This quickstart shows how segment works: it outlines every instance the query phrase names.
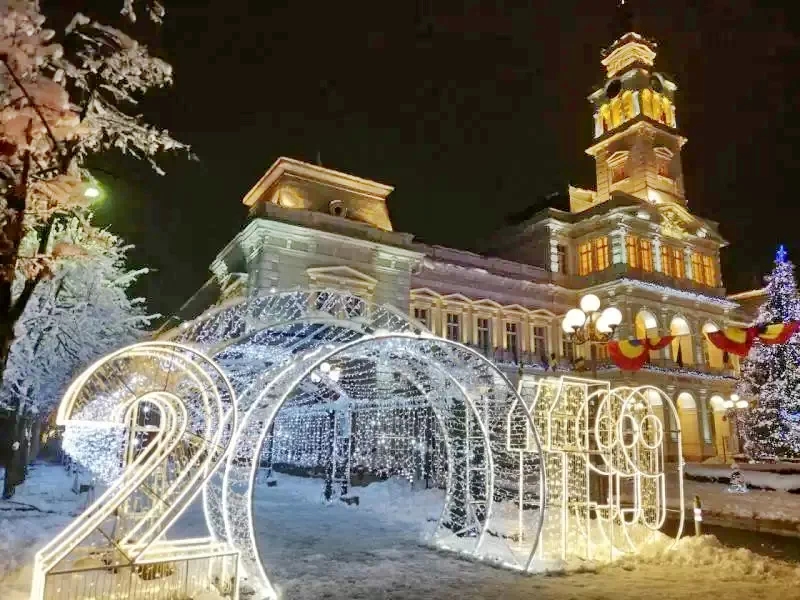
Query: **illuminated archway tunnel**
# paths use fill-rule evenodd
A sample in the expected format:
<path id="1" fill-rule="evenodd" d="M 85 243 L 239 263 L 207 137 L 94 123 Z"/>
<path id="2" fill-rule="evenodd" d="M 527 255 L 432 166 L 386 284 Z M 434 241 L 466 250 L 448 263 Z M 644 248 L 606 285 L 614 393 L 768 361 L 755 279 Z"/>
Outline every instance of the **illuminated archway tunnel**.
<path id="1" fill-rule="evenodd" d="M 82 407 L 59 424 L 76 427 L 76 435 L 98 431 L 118 445 L 103 443 L 111 463 L 120 462 L 116 446 L 129 449 L 139 410 L 163 399 L 165 420 L 147 425 L 152 445 L 138 449 L 112 485 L 119 493 L 115 506 L 104 506 L 106 495 L 66 533 L 55 541 L 36 572 L 45 591 L 57 568 L 71 574 L 74 556 L 92 536 L 108 540 L 107 551 L 134 572 L 161 560 L 177 585 L 191 580 L 196 587 L 225 585 L 230 598 L 237 598 L 240 584 L 257 599 L 277 597 L 255 535 L 253 497 L 263 456 L 287 457 L 296 451 L 298 434 L 278 435 L 293 423 L 306 423 L 322 416 L 330 436 L 322 453 L 331 481 L 340 468 L 349 474 L 352 444 L 336 446 L 336 439 L 353 441 L 352 424 L 366 415 L 389 411 L 413 418 L 425 410 L 439 448 L 438 483 L 443 490 L 442 511 L 427 541 L 434 546 L 521 570 L 531 570 L 534 559 L 599 558 L 632 551 L 651 540 L 664 520 L 666 475 L 663 440 L 674 437 L 680 454 L 681 441 L 678 415 L 667 396 L 653 388 L 610 388 L 608 383 L 569 377 L 522 380 L 514 387 L 494 364 L 464 345 L 437 337 L 393 307 L 372 304 L 350 294 L 332 290 L 297 290 L 233 302 L 216 308 L 167 334 L 162 341 L 133 345 L 97 362 L 75 381 L 61 405 Z M 163 535 L 143 545 L 137 539 L 115 543 L 102 528 L 111 513 L 129 518 L 132 498 L 145 503 L 154 516 L 152 531 Z M 166 546 L 163 534 L 201 488 L 209 540 L 176 540 Z M 599 497 L 590 489 L 597 478 L 607 481 Z M 178 575 L 203 572 L 203 579 Z M 632 488 L 633 502 L 622 498 Z M 161 498 L 173 498 L 166 509 Z"/>
<path id="2" fill-rule="evenodd" d="M 280 416 L 290 414 L 302 420 L 329 414 L 337 428 L 340 421 L 349 424 L 362 413 L 382 408 L 408 414 L 429 410 L 443 451 L 444 505 L 430 544 L 522 569 L 528 568 L 534 556 L 543 518 L 541 464 L 541 451 L 531 418 L 531 410 L 496 365 L 463 345 L 429 335 L 426 329 L 392 307 L 371 304 L 344 292 L 303 290 L 286 292 L 214 311 L 178 331 L 173 340 L 202 345 L 224 369 L 236 388 L 241 419 L 225 469 L 214 476 L 203 491 L 208 525 L 215 537 L 226 539 L 239 549 L 248 587 L 266 596 L 276 595 L 262 563 L 254 530 L 252 503 L 258 468 L 265 450 L 280 452 L 281 439 L 271 435 L 281 423 Z M 528 510 L 519 509 L 512 520 L 507 514 L 524 504 Z"/>

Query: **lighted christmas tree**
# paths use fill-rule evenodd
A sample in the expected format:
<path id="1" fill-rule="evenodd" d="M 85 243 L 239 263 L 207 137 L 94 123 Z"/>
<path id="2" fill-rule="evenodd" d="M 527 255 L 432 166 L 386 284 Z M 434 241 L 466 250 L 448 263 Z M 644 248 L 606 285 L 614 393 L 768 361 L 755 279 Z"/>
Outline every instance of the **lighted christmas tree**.
<path id="1" fill-rule="evenodd" d="M 757 405 L 742 419 L 746 441 L 744 449 L 748 456 L 755 459 L 794 457 L 800 454 L 800 340 L 796 334 L 786 344 L 762 345 L 757 340 L 743 364 L 738 392 L 743 396 L 749 395 L 757 397 Z M 800 320 L 800 302 L 798 298 L 793 264 L 788 260 L 786 250 L 781 246 L 777 252 L 773 271 L 766 279 L 767 300 L 759 309 L 756 325 Z"/>

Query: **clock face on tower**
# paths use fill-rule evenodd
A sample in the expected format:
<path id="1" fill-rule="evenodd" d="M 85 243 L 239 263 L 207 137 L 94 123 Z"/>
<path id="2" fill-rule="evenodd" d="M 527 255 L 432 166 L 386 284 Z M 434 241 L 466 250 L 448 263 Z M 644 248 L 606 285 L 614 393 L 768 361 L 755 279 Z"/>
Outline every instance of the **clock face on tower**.
<path id="1" fill-rule="evenodd" d="M 620 79 L 615 79 L 607 84 L 606 89 L 606 96 L 610 99 L 614 98 L 620 93 L 622 86 Z"/>
<path id="2" fill-rule="evenodd" d="M 663 89 L 663 85 L 661 79 L 657 75 L 653 75 L 650 80 L 650 85 L 652 90 L 658 93 L 661 93 Z"/>

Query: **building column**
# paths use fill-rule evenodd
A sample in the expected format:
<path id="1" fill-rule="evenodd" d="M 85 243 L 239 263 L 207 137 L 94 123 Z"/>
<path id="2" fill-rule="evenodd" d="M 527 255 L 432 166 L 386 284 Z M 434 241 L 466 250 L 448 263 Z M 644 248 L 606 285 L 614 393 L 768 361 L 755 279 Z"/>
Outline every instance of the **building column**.
<path id="1" fill-rule="evenodd" d="M 687 247 L 688 248 L 684 248 L 684 262 L 686 277 L 689 281 L 694 281 L 694 277 L 691 258 L 693 250 Z"/>
<path id="2" fill-rule="evenodd" d="M 632 309 L 626 300 L 624 301 L 617 306 L 620 310 L 623 316 L 623 320 L 618 329 L 618 333 L 616 337 L 619 339 L 625 339 L 635 337 L 635 329 L 634 316 L 632 313 Z"/>
<path id="3" fill-rule="evenodd" d="M 699 365 L 705 365 L 704 347 L 705 339 L 702 332 L 703 320 L 702 318 L 692 318 L 689 324 L 692 336 L 694 359 L 694 364 Z"/>
<path id="4" fill-rule="evenodd" d="M 626 239 L 627 230 L 623 228 L 618 228 L 611 233 L 611 260 L 612 264 L 627 264 L 628 260 L 626 254 Z"/>
<path id="5" fill-rule="evenodd" d="M 602 117 L 598 110 L 594 115 L 594 136 L 595 138 L 599 137 L 603 134 L 603 130 Z"/>
<path id="6" fill-rule="evenodd" d="M 653 250 L 653 260 L 654 270 L 660 273 L 663 273 L 661 259 L 661 251 L 662 241 L 660 237 L 656 236 L 653 240 L 652 244 Z"/>
<path id="7" fill-rule="evenodd" d="M 637 90 L 632 93 L 632 97 L 633 111 L 634 115 L 640 115 L 641 113 L 640 95 L 640 91 Z"/>
<path id="8" fill-rule="evenodd" d="M 701 452 L 702 458 L 705 458 L 705 447 L 709 444 L 713 444 L 713 429 L 712 424 L 709 419 L 707 394 L 706 390 L 701 390 L 697 393 L 698 401 L 698 407 L 699 427 L 701 446 Z M 708 436 L 705 435 L 708 430 Z"/>

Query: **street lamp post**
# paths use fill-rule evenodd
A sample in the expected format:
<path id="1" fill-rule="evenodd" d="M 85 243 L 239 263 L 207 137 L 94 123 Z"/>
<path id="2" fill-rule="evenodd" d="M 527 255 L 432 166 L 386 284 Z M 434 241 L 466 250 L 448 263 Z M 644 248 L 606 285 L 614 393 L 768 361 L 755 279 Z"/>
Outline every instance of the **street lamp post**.
<path id="1" fill-rule="evenodd" d="M 601 301 L 595 294 L 589 294 L 582 297 L 579 304 L 580 308 L 570 309 L 562 321 L 562 330 L 567 334 L 569 341 L 578 345 L 589 344 L 592 373 L 593 378 L 596 379 L 596 345 L 601 344 L 606 344 L 613 338 L 616 330 L 622 319 L 622 313 L 615 307 L 608 307 L 601 312 Z"/>

